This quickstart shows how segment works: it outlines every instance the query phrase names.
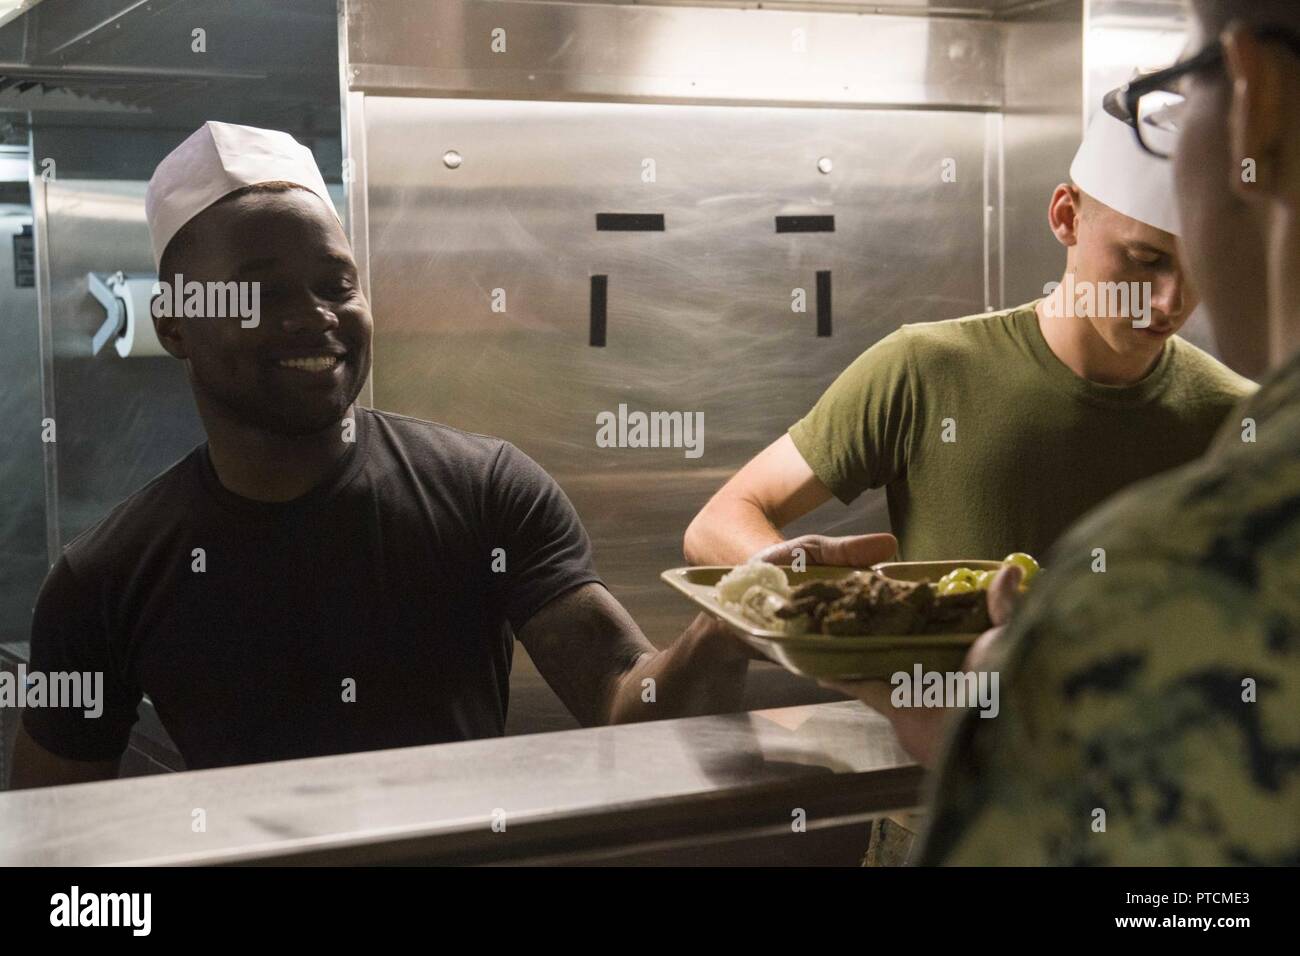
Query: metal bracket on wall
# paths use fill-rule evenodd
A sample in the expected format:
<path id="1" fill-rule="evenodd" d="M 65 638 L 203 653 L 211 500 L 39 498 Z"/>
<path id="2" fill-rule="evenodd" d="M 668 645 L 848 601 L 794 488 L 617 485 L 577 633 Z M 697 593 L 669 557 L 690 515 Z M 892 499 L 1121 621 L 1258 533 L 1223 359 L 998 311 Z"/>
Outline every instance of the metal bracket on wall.
<path id="1" fill-rule="evenodd" d="M 125 304 L 116 292 L 117 288 L 125 283 L 126 277 L 123 272 L 119 271 L 111 274 L 87 273 L 87 282 L 88 290 L 106 309 L 107 317 L 94 334 L 92 340 L 92 355 L 97 355 L 108 342 L 124 330 L 126 319 Z"/>

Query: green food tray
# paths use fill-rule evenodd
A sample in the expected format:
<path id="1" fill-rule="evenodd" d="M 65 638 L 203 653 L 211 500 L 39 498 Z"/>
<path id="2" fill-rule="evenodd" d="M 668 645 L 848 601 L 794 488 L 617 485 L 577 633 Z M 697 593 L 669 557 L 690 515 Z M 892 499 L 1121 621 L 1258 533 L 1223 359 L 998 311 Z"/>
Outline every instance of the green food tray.
<path id="1" fill-rule="evenodd" d="M 661 573 L 661 578 L 707 613 L 726 624 L 742 641 L 795 674 L 819 680 L 887 680 L 898 671 L 911 672 L 917 663 L 926 671 L 959 671 L 966 652 L 980 634 L 834 636 L 813 634 L 792 637 L 756 625 L 739 613 L 720 604 L 713 587 L 733 566 L 701 566 L 669 569 Z M 879 573 L 901 580 L 934 582 L 954 568 L 998 569 L 1000 561 L 972 560 L 964 561 L 885 563 L 874 567 Z M 787 566 L 783 568 L 793 588 L 807 581 L 843 578 L 861 569 L 814 565 L 798 572 Z"/>

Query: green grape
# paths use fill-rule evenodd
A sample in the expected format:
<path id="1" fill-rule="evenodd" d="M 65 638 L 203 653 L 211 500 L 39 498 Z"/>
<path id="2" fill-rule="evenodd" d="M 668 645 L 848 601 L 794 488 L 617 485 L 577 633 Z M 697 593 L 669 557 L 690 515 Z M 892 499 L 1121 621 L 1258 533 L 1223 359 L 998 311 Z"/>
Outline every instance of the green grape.
<path id="1" fill-rule="evenodd" d="M 986 572 L 977 572 L 972 569 L 964 567 L 954 569 L 940 578 L 935 586 L 937 594 L 944 595 L 962 593 L 967 593 L 981 589 L 987 586 L 983 581 L 982 575 Z"/>
<path id="2" fill-rule="evenodd" d="M 984 570 L 976 573 L 976 587 L 980 590 L 987 590 L 991 585 L 997 573 L 992 570 Z"/>
<path id="3" fill-rule="evenodd" d="M 969 583 L 974 587 L 977 582 L 977 577 L 976 572 L 969 568 L 962 567 L 954 570 L 951 574 L 955 581 L 965 581 Z"/>
<path id="4" fill-rule="evenodd" d="M 1028 584 L 1040 569 L 1038 562 L 1031 556 L 1025 553 L 1018 552 L 1009 555 L 1003 560 L 1003 565 L 1012 565 L 1022 568 L 1022 587 Z"/>

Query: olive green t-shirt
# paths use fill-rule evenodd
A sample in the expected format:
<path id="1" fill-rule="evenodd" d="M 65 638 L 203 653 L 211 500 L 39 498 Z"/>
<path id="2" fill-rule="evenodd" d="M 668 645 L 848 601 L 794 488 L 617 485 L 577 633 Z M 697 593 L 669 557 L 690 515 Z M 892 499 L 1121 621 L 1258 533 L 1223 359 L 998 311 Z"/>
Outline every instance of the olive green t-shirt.
<path id="1" fill-rule="evenodd" d="M 1077 376 L 1054 355 L 1042 334 L 1033 303 L 1015 309 L 947 321 L 904 326 L 866 351 L 838 378 L 807 415 L 790 429 L 792 440 L 819 479 L 845 504 L 870 488 L 886 487 L 891 525 L 906 560 L 998 559 L 1015 550 L 1042 556 L 1065 529 L 1095 505 L 1133 483 L 1188 462 L 1202 454 L 1232 408 L 1256 387 L 1184 339 L 1170 338 L 1155 368 L 1140 383 L 1121 387 L 1099 385 Z"/>

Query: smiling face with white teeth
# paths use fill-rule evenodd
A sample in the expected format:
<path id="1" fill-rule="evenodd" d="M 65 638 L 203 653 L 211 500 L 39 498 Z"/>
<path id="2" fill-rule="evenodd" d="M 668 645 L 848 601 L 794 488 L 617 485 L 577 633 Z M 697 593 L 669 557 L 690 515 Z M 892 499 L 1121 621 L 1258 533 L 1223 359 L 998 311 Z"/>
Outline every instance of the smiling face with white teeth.
<path id="1" fill-rule="evenodd" d="M 167 249 L 159 276 L 169 282 L 178 271 L 185 281 L 259 283 L 259 323 L 244 328 L 239 317 L 158 319 L 160 337 L 174 355 L 186 360 L 198 407 L 244 426 L 284 436 L 308 436 L 334 426 L 346 414 L 363 386 L 370 364 L 372 321 L 349 246 L 338 220 L 319 197 L 304 189 L 260 187 L 226 197 L 190 221 Z"/>

